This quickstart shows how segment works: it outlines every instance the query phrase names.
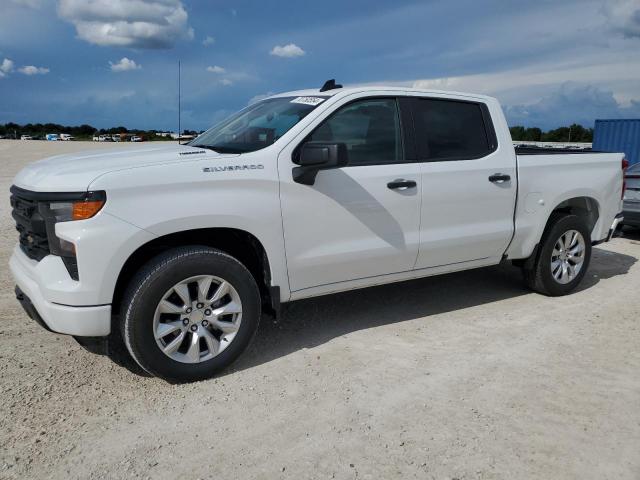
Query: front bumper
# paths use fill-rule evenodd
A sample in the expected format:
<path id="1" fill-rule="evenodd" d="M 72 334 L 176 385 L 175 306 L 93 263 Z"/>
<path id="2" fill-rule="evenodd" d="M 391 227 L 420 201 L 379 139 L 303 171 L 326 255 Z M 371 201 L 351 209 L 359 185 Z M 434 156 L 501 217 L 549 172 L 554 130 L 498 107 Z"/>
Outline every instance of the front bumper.
<path id="1" fill-rule="evenodd" d="M 17 247 L 10 260 L 10 270 L 17 285 L 16 296 L 29 316 L 51 331 L 59 333 L 80 336 L 105 336 L 109 334 L 111 329 L 111 305 L 81 306 L 69 306 L 48 301 L 43 294 L 39 284 L 33 276 L 33 268 L 30 268 L 30 260 Z"/>

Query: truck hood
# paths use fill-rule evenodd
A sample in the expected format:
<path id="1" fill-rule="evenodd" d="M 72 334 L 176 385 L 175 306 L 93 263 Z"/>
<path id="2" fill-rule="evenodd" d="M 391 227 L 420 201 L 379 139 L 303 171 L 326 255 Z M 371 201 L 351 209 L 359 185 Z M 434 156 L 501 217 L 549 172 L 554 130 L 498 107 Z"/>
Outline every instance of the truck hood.
<path id="1" fill-rule="evenodd" d="M 18 173 L 14 180 L 14 185 L 28 190 L 45 192 L 80 191 L 86 190 L 93 180 L 102 175 L 114 171 L 160 164 L 182 162 L 196 159 L 230 157 L 237 155 L 222 155 L 212 151 L 184 145 L 168 145 L 164 144 L 122 149 L 96 150 L 59 155 L 47 158 L 30 164 Z"/>

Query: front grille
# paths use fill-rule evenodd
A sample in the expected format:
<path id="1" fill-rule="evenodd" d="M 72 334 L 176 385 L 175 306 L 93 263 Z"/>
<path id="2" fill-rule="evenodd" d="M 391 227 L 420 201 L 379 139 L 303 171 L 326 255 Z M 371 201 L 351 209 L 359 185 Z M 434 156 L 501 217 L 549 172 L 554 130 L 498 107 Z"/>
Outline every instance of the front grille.
<path id="1" fill-rule="evenodd" d="M 19 233 L 19 241 L 20 247 L 29 258 L 39 261 L 50 253 L 45 221 L 40 213 L 37 200 L 27 198 L 21 195 L 16 189 L 12 189 L 12 193 L 10 200 L 12 211 L 12 216 L 16 223 L 16 228 Z"/>

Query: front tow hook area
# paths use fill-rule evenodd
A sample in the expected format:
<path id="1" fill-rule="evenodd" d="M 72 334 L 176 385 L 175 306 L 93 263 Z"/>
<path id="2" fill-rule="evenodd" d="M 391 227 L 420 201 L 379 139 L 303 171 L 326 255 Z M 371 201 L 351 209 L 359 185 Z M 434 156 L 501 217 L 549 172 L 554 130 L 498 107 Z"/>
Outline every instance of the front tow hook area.
<path id="1" fill-rule="evenodd" d="M 53 332 L 46 324 L 40 315 L 30 299 L 17 285 L 15 291 L 16 298 L 20 303 L 22 307 L 29 317 L 30 318 L 38 323 L 42 327 L 51 332 Z"/>

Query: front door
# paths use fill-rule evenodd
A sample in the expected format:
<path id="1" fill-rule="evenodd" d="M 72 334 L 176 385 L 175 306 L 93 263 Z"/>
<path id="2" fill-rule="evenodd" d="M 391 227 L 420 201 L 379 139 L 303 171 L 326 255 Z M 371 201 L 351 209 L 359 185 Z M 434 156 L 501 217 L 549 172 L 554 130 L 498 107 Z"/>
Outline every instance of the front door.
<path id="1" fill-rule="evenodd" d="M 288 272 L 291 292 L 318 286 L 412 270 L 418 254 L 421 188 L 419 163 L 405 161 L 401 120 L 397 100 L 393 98 L 363 98 L 356 100 L 345 100 L 330 113 L 312 123 L 297 144 L 284 149 L 279 156 L 279 170 L 281 185 L 281 201 Z M 345 167 L 320 171 L 313 186 L 303 185 L 293 181 L 291 171 L 295 165 L 292 161 L 292 150 L 306 141 L 316 141 L 346 144 L 349 164 Z"/>

